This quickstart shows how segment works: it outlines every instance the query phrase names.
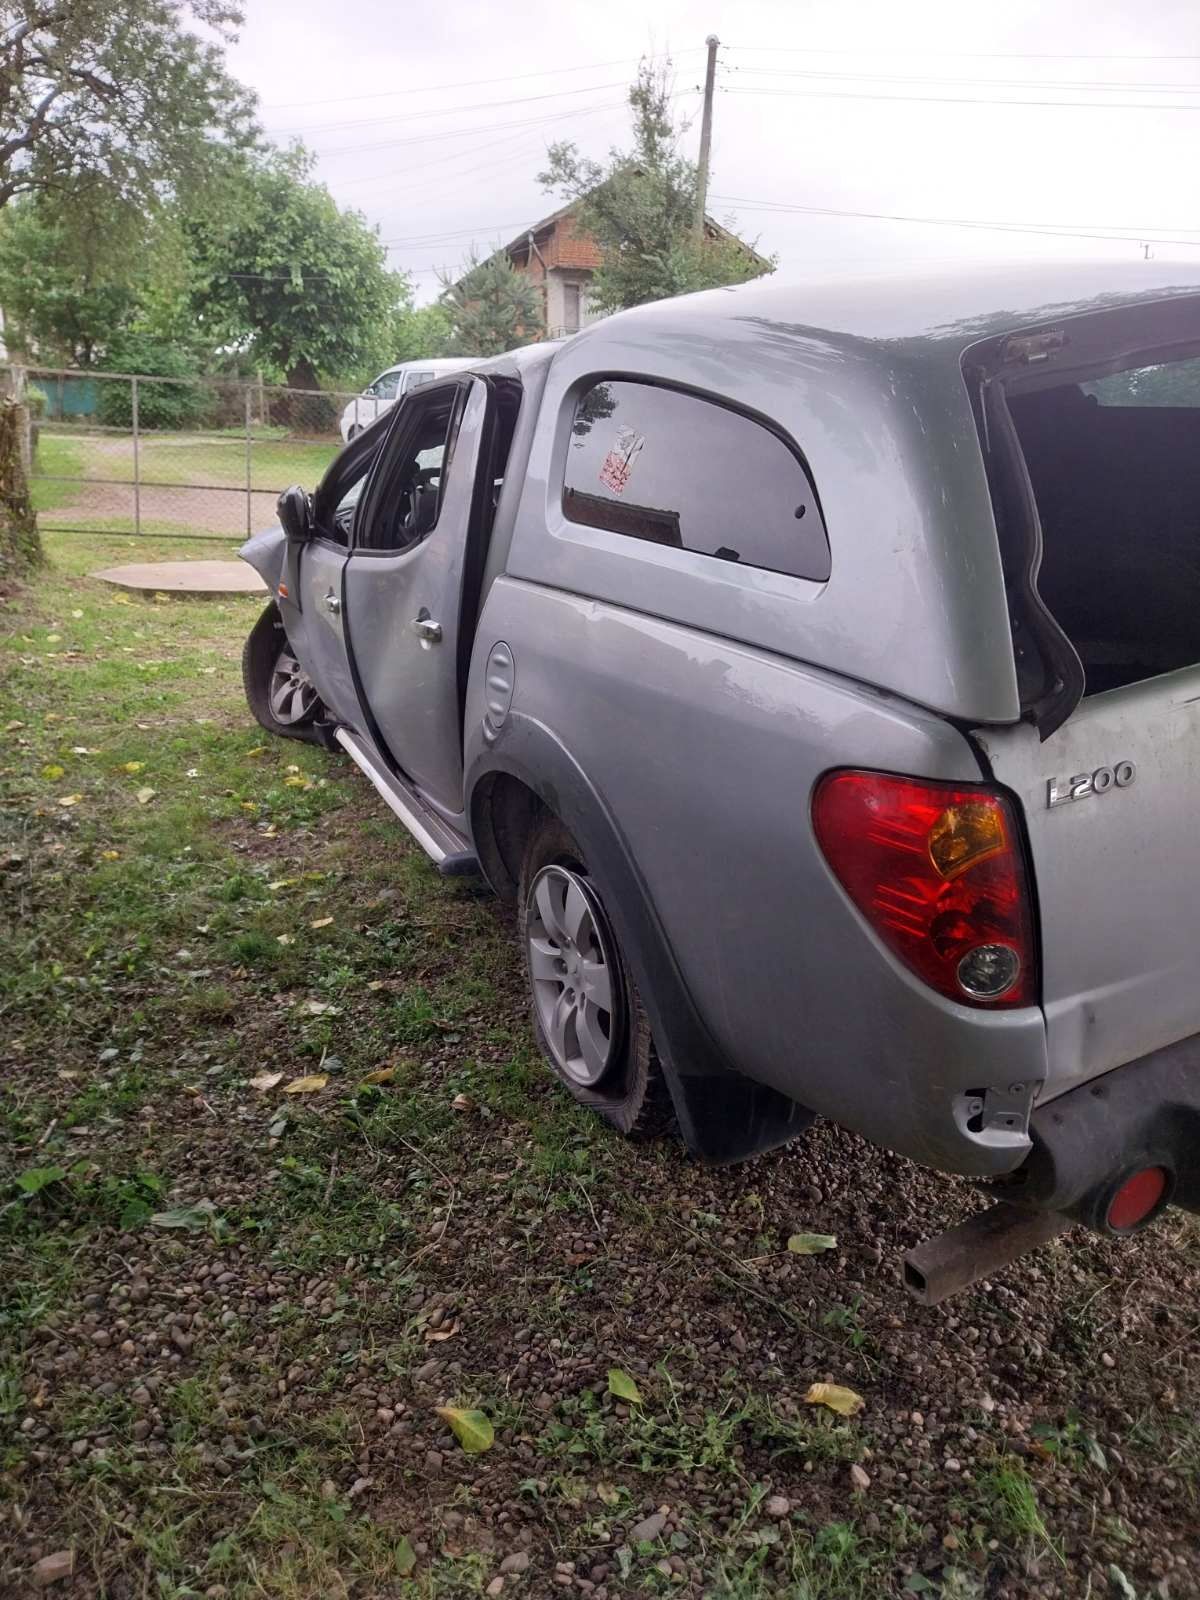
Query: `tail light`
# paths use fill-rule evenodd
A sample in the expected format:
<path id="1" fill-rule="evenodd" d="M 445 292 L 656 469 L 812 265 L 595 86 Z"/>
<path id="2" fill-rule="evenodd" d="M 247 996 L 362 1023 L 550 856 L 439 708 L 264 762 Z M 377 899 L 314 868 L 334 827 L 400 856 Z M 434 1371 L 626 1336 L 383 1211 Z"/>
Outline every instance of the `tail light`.
<path id="1" fill-rule="evenodd" d="M 815 834 L 829 865 L 850 898 L 888 948 L 929 986 L 960 1003 L 991 1008 L 1022 1006 L 1036 1001 L 1037 979 L 1032 917 L 1015 819 L 1005 798 L 984 788 L 952 786 L 869 771 L 847 770 L 827 774 L 817 785 L 811 805 Z"/>

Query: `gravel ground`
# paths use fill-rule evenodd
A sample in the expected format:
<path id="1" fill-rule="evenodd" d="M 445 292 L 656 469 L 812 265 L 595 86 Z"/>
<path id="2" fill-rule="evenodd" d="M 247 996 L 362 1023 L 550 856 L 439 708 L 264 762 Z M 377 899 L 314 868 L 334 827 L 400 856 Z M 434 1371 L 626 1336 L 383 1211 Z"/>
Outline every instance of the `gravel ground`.
<path id="1" fill-rule="evenodd" d="M 508 917 L 478 889 L 432 876 L 349 765 L 316 750 L 260 744 L 236 697 L 235 651 L 254 608 L 115 605 L 68 571 L 20 618 L 7 813 L 13 841 L 4 875 L 18 953 L 0 992 L 7 1176 L 59 1169 L 38 1193 L 0 1192 L 1 1593 L 71 1597 L 587 1595 L 784 1596 L 815 1600 L 931 1593 L 957 1600 L 1200 1595 L 1199 1231 L 1178 1212 L 1121 1246 L 1075 1231 L 940 1309 L 915 1307 L 898 1284 L 901 1253 L 980 1203 L 971 1192 L 822 1124 L 790 1148 L 734 1169 L 704 1170 L 671 1144 L 632 1148 L 568 1102 L 533 1055 Z M 436 1408 L 478 1408 L 495 1428 L 490 1449 L 467 1454 Z M 866 1404 L 849 1418 L 804 1401 L 816 1381 L 851 1387 Z M 100 620 L 63 661 L 52 647 L 70 605 Z M 95 744 L 103 776 L 41 776 Z M 806 1258 L 786 1250 L 796 1230 L 834 1234 L 837 1248 Z M 97 726 L 99 672 L 122 677 Z M 325 1087 L 287 1096 L 287 1083 L 317 1072 Z M 613 1368 L 634 1381 L 638 1398 L 613 1394 Z M 150 780 L 157 797 L 131 804 L 129 789 Z M 64 808 L 53 797 L 70 783 L 84 799 Z"/>

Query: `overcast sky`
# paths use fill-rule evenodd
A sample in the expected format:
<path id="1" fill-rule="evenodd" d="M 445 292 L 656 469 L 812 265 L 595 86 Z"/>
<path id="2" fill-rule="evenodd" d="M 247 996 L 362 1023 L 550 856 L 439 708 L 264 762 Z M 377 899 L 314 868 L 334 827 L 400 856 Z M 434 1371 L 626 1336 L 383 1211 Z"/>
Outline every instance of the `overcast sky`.
<path id="1" fill-rule="evenodd" d="M 590 5 L 532 0 L 501 6 L 478 0 L 415 4 L 410 0 L 246 0 L 247 21 L 230 66 L 261 95 L 263 125 L 280 142 L 297 135 L 319 154 L 319 174 L 341 204 L 355 206 L 380 228 L 392 265 L 412 271 L 421 300 L 437 291 L 437 268 L 456 268 L 473 242 L 482 250 L 509 238 L 557 206 L 535 183 L 549 141 L 569 137 L 596 158 L 628 141 L 626 89 L 642 53 L 673 57 L 679 114 L 693 120 L 684 148 L 697 152 L 705 35 L 720 37 L 709 211 L 779 258 L 782 277 L 880 270 L 895 262 L 1104 255 L 1137 258 L 1150 240 L 1156 256 L 1200 261 L 1200 218 L 1195 207 L 1200 115 L 1200 9 L 1194 0 L 884 0 L 711 0 L 703 7 L 677 0 L 606 0 Z M 1014 232 L 877 218 L 881 216 L 1011 224 Z M 1068 234 L 1128 234 L 1119 242 Z"/>

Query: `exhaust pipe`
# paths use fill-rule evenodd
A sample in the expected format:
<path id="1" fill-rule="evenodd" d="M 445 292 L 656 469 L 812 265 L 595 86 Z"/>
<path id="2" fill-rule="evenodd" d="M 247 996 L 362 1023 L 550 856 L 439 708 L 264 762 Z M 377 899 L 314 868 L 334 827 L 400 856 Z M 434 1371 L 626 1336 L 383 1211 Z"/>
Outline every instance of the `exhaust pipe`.
<path id="1" fill-rule="evenodd" d="M 910 1295 L 922 1305 L 935 1305 L 1044 1243 L 1072 1225 L 1071 1219 L 1059 1213 L 1025 1210 L 1002 1201 L 909 1251 L 904 1258 L 904 1283 Z"/>

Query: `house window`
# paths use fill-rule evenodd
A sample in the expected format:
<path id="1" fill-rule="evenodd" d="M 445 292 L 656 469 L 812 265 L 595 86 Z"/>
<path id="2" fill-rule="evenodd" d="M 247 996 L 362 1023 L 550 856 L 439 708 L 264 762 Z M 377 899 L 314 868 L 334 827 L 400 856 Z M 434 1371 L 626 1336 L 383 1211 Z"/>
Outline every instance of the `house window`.
<path id="1" fill-rule="evenodd" d="M 577 283 L 564 283 L 563 288 L 563 327 L 568 332 L 579 331 L 581 324 L 581 285 Z"/>

